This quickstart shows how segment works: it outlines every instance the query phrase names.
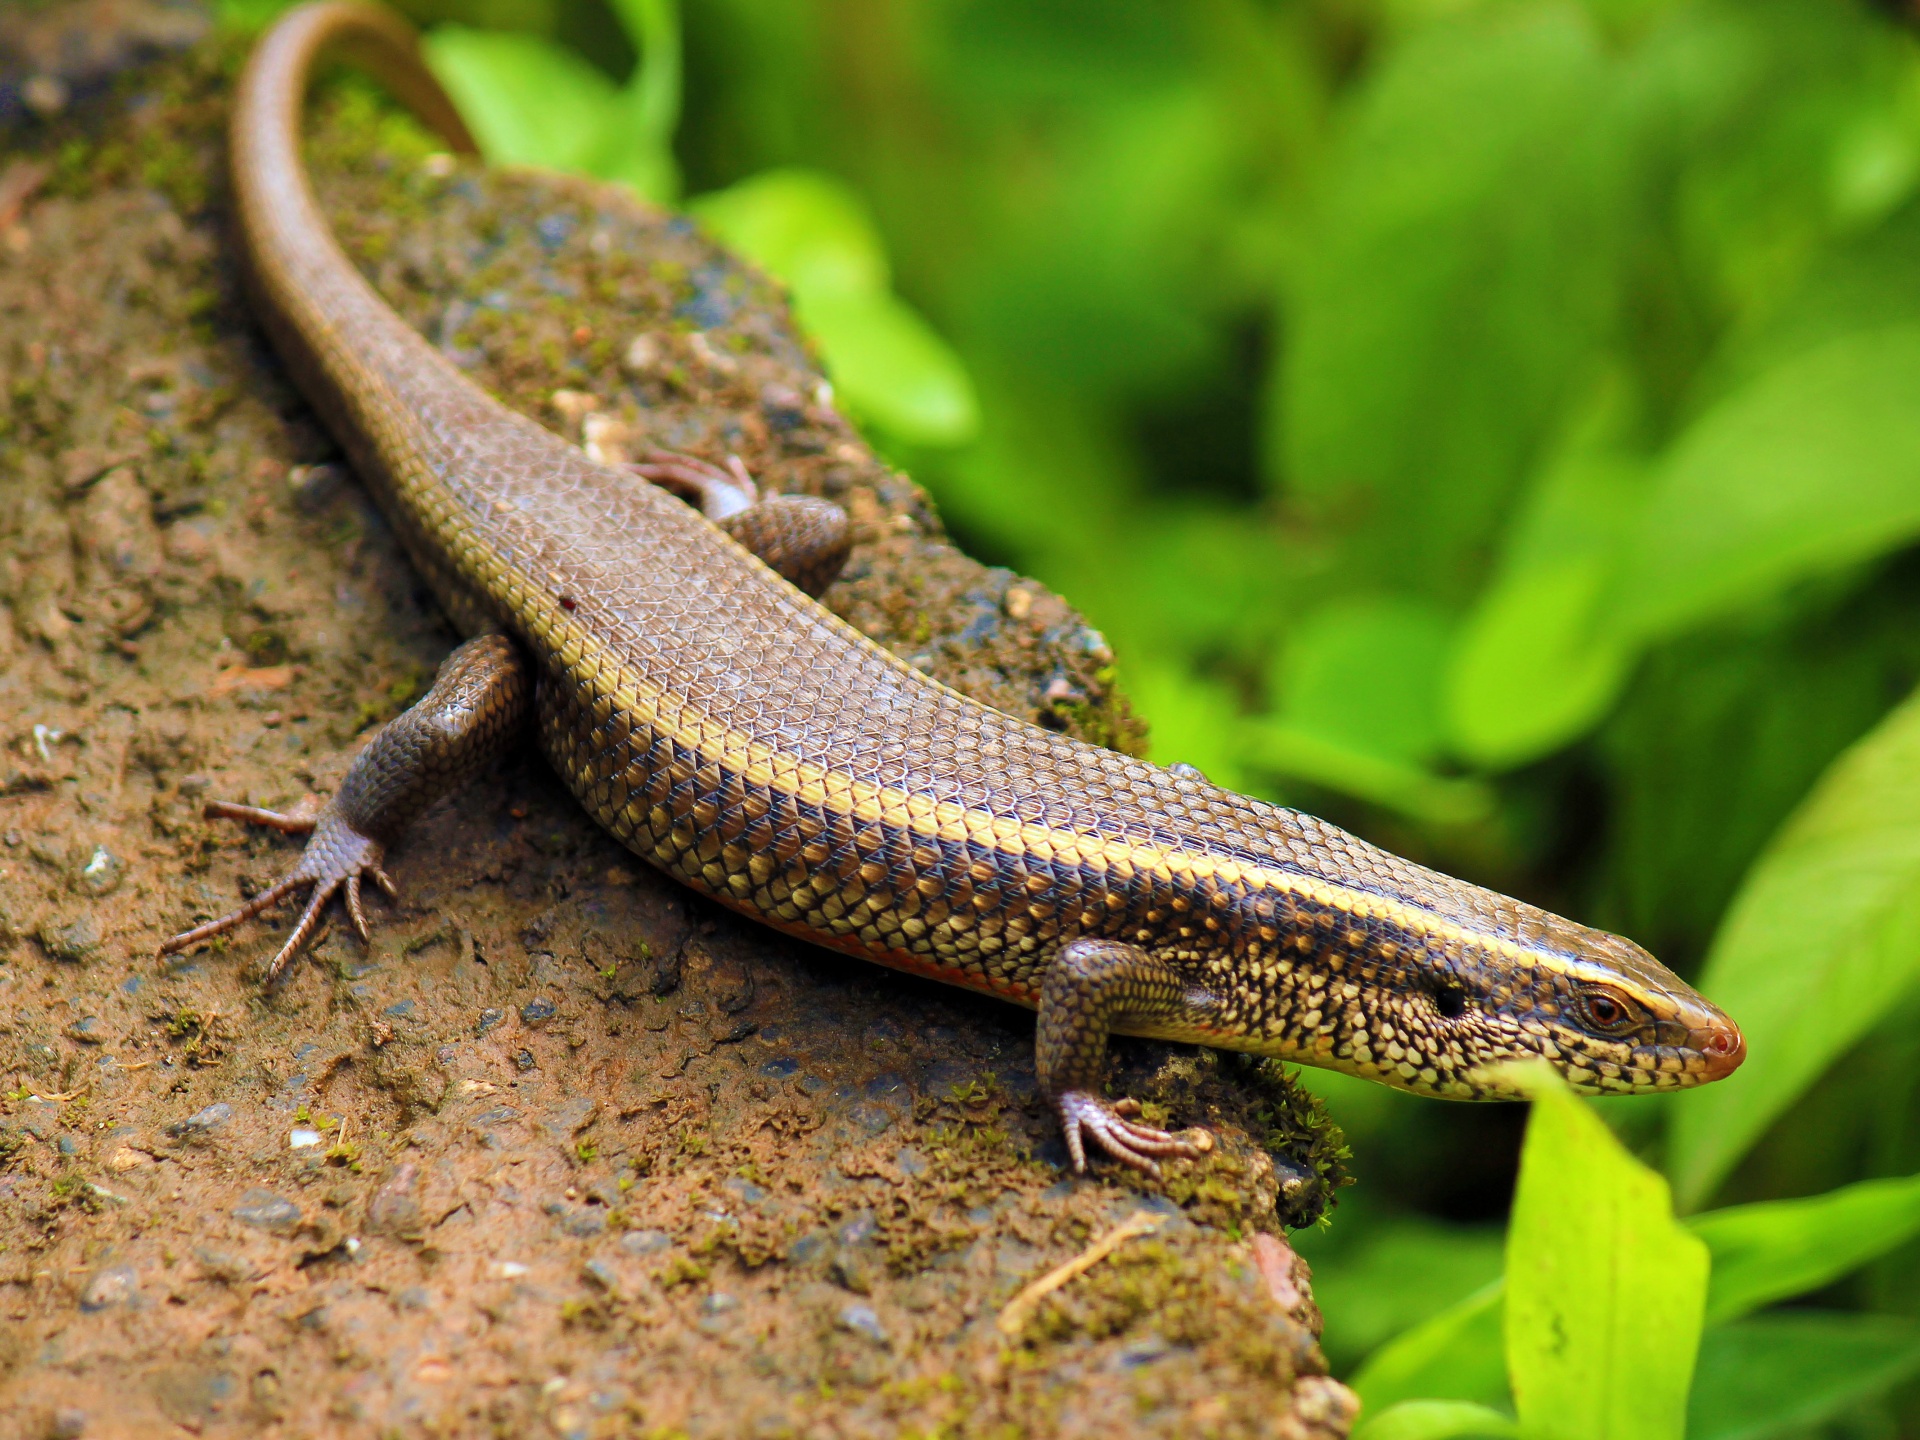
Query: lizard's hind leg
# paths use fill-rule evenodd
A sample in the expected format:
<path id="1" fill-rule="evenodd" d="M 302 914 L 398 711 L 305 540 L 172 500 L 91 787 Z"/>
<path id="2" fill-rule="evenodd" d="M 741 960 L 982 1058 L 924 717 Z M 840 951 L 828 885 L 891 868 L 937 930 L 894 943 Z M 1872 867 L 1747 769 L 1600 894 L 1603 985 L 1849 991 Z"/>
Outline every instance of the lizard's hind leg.
<path id="1" fill-rule="evenodd" d="M 818 597 L 837 577 L 851 549 L 851 532 L 846 512 L 832 502 L 812 496 L 778 494 L 763 496 L 737 457 L 730 456 L 726 470 L 688 455 L 659 451 L 628 467 L 632 472 L 686 500 L 760 560 L 810 596 Z"/>
<path id="2" fill-rule="evenodd" d="M 531 670 L 511 641 L 501 634 L 484 634 L 455 649 L 443 663 L 429 692 L 383 729 L 355 760 L 336 794 L 310 816 L 213 801 L 206 808 L 207 817 L 239 819 L 310 836 L 300 860 L 283 879 L 228 914 L 175 936 L 160 947 L 163 955 L 183 950 L 232 928 L 300 889 L 311 887 L 309 899 L 290 937 L 268 965 L 266 980 L 271 984 L 308 942 L 330 897 L 344 889 L 349 918 L 363 942 L 371 938 L 361 902 L 362 881 L 370 878 L 392 898 L 398 892 L 383 867 L 387 849 L 419 813 L 502 753 L 523 729 L 532 696 Z"/>

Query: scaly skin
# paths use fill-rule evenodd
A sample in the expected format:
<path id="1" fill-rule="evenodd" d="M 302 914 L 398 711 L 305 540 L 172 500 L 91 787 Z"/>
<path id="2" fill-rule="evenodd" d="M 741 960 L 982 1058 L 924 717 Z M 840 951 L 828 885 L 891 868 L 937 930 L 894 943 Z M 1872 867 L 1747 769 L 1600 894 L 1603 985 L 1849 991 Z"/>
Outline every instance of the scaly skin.
<path id="1" fill-rule="evenodd" d="M 457 652 L 421 709 L 441 717 L 450 673 L 487 665 L 505 694 L 532 675 L 537 735 L 552 764 L 592 815 L 640 856 L 697 890 L 787 934 L 1039 1009 L 1039 1073 L 1080 1163 L 1085 1139 L 1139 1169 L 1207 1144 L 1140 1125 L 1099 1093 L 1106 1034 L 1131 1033 L 1281 1056 L 1441 1097 L 1510 1097 L 1501 1061 L 1545 1056 L 1578 1090 L 1613 1093 L 1681 1088 L 1728 1074 L 1744 1055 L 1734 1023 L 1635 945 L 1394 857 L 1313 818 L 1018 722 L 958 695 L 881 650 L 755 559 L 734 537 L 780 556 L 767 528 L 736 513 L 718 524 L 633 473 L 604 467 L 479 391 L 385 305 L 342 254 L 320 214 L 298 157 L 298 109 L 315 56 L 334 47 L 365 63 L 463 150 L 471 145 L 400 21 L 364 6 L 324 2 L 289 14 L 261 41 L 240 84 L 231 145 L 239 222 L 257 301 L 288 366 L 341 440 L 457 624 L 482 637 Z M 377 776 L 418 764 L 396 741 L 399 720 L 355 764 Z M 425 799 L 415 787 L 401 816 L 360 816 L 360 832 L 381 844 Z M 693 484 L 667 456 L 651 479 Z M 458 723 L 413 729 L 457 744 Z M 781 569 L 806 578 L 807 559 L 786 554 Z M 351 777 L 329 812 L 370 784 Z M 343 879 L 354 859 L 308 869 Z"/>

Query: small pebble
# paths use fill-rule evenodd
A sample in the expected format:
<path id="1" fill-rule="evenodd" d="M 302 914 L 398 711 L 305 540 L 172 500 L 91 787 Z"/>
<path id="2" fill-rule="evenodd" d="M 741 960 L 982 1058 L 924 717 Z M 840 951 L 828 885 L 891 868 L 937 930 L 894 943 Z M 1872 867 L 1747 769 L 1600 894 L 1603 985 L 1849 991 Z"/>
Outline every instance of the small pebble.
<path id="1" fill-rule="evenodd" d="M 587 1261 L 582 1268 L 583 1274 L 596 1285 L 610 1294 L 617 1293 L 620 1287 L 617 1272 L 603 1259 L 595 1258 Z"/>
<path id="2" fill-rule="evenodd" d="M 291 1201 L 270 1191 L 256 1188 L 247 1191 L 232 1212 L 234 1218 L 244 1223 L 278 1234 L 290 1234 L 298 1225 L 302 1217 L 299 1207 Z"/>
<path id="3" fill-rule="evenodd" d="M 52 1424 L 48 1432 L 50 1440 L 81 1440 L 87 1429 L 88 1417 L 85 1411 L 74 1407 L 64 1407 L 55 1412 Z"/>
<path id="4" fill-rule="evenodd" d="M 233 1113 L 231 1104 L 221 1101 L 205 1107 L 186 1119 L 166 1127 L 166 1133 L 172 1137 L 190 1140 L 205 1136 L 229 1120 Z"/>
<path id="5" fill-rule="evenodd" d="M 105 1028 L 97 1016 L 86 1016 L 72 1022 L 65 1030 L 68 1037 L 82 1044 L 97 1045 L 103 1043 L 106 1037 Z"/>
<path id="6" fill-rule="evenodd" d="M 133 1295 L 138 1286 L 138 1274 L 129 1266 L 120 1265 L 98 1271 L 91 1277 L 81 1295 L 80 1307 L 83 1311 L 95 1312 L 123 1303 Z"/>
<path id="7" fill-rule="evenodd" d="M 91 915 L 84 915 L 64 925 L 43 927 L 37 937 L 52 959 L 69 963 L 83 962 L 95 956 L 101 949 L 103 940 L 98 924 Z"/>
<path id="8" fill-rule="evenodd" d="M 324 511 L 344 489 L 347 478 L 343 468 L 333 464 L 295 465 L 287 472 L 287 486 L 295 508 L 310 515 Z"/>
<path id="9" fill-rule="evenodd" d="M 620 1247 L 629 1254 L 640 1255 L 655 1254 L 670 1247 L 671 1239 L 665 1232 L 653 1229 L 639 1229 L 625 1232 L 620 1239 Z"/>
<path id="10" fill-rule="evenodd" d="M 487 1008 L 482 1011 L 474 1027 L 476 1036 L 483 1035 L 500 1024 L 506 1017 L 505 1011 L 497 1008 Z"/>
<path id="11" fill-rule="evenodd" d="M 653 335 L 642 333 L 634 338 L 624 353 L 622 363 L 625 370 L 636 378 L 643 377 L 659 363 L 661 358 L 660 344 Z"/>
<path id="12" fill-rule="evenodd" d="M 545 999 L 536 999 L 522 1006 L 519 1013 L 523 1023 L 529 1026 L 539 1025 L 553 1018 L 557 1013 L 557 1008 L 552 1002 Z"/>
<path id="13" fill-rule="evenodd" d="M 88 894 L 97 898 L 108 895 L 118 888 L 125 874 L 124 863 L 104 846 L 96 846 L 79 876 L 80 886 Z"/>
<path id="14" fill-rule="evenodd" d="M 67 82 L 59 76 L 46 73 L 37 73 L 28 77 L 20 91 L 22 102 L 29 111 L 44 120 L 62 112 L 70 101 L 71 93 Z"/>
<path id="15" fill-rule="evenodd" d="M 733 1193 L 742 1203 L 756 1205 L 768 1199 L 768 1192 L 762 1187 L 741 1177 L 735 1177 L 723 1182 L 723 1188 Z"/>
<path id="16" fill-rule="evenodd" d="M 877 1345 L 886 1346 L 887 1337 L 876 1311 L 870 1304 L 856 1302 L 846 1306 L 838 1313 L 837 1322 L 842 1329 L 865 1338 Z"/>
<path id="17" fill-rule="evenodd" d="M 1150 1335 L 1126 1344 L 1114 1357 L 1114 1363 L 1121 1369 L 1136 1369 L 1155 1363 L 1171 1353 L 1172 1348 L 1166 1340 L 1156 1335 Z"/>

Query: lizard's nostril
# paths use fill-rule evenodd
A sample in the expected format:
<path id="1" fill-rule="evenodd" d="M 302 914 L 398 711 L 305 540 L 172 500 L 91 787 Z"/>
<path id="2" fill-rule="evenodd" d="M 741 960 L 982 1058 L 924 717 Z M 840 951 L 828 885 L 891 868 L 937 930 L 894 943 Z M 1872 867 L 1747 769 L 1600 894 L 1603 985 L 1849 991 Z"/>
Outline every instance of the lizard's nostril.
<path id="1" fill-rule="evenodd" d="M 1730 1074 L 1743 1063 L 1745 1056 L 1744 1036 L 1732 1022 L 1724 1020 L 1715 1026 L 1698 1028 L 1689 1035 L 1690 1046 L 1706 1057 L 1706 1079 L 1715 1081 Z"/>

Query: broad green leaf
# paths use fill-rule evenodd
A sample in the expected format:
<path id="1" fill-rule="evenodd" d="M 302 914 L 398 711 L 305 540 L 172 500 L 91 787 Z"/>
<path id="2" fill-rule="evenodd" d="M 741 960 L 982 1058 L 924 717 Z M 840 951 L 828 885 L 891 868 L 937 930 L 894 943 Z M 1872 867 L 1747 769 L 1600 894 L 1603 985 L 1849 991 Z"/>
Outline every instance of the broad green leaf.
<path id="1" fill-rule="evenodd" d="M 596 174 L 609 127 L 617 115 L 617 90 L 612 81 L 573 51 L 541 37 L 471 29 L 451 24 L 437 27 L 424 38 L 426 58 L 467 121 L 487 160 L 494 163 Z"/>
<path id="2" fill-rule="evenodd" d="M 1920 325 L 1898 324 L 1846 335 L 1776 366 L 1725 398 L 1686 432 L 1660 467 L 1641 525 L 1629 544 L 1618 582 L 1618 623 L 1630 636 L 1663 637 L 1762 599 L 1801 577 L 1824 574 L 1876 557 L 1920 534 L 1920 380 Z"/>
<path id="3" fill-rule="evenodd" d="M 1883 133 L 1904 64 L 1897 26 L 1875 23 L 1863 12 L 1839 5 L 1762 2 L 1742 6 L 1694 5 L 1686 18 L 1724 59 L 1731 105 L 1720 106 L 1719 136 L 1704 128 L 1678 153 L 1675 202 L 1685 263 L 1702 302 L 1740 322 L 1764 317 L 1788 296 L 1837 230 L 1866 221 L 1900 198 L 1902 163 Z"/>
<path id="4" fill-rule="evenodd" d="M 791 286 L 797 320 L 817 340 L 840 395 L 849 407 L 905 443 L 953 446 L 972 438 L 979 428 L 979 407 L 971 381 L 958 357 L 921 317 L 891 293 L 883 244 L 860 198 L 836 179 L 816 171 L 772 171 L 695 201 L 692 210 L 725 242 L 741 251 Z"/>
<path id="5" fill-rule="evenodd" d="M 1287 347 L 1271 417 L 1276 478 L 1331 510 L 1365 514 L 1354 566 L 1451 600 L 1477 587 L 1485 543 L 1611 319 L 1635 142 L 1615 89 L 1622 80 L 1582 12 L 1570 4 L 1488 8 L 1423 28 L 1391 51 L 1365 84 L 1332 163 L 1312 230 L 1287 285 Z"/>
<path id="6" fill-rule="evenodd" d="M 1709 1330 L 1702 1343 L 1696 1383 L 1689 1409 L 1688 1440 L 1769 1440 L 1773 1437 L 1795 1437 L 1920 1372 L 1920 1324 L 1904 1318 L 1844 1313 L 1789 1312 L 1758 1317 Z"/>
<path id="7" fill-rule="evenodd" d="M 1705 1313 L 1710 1326 L 1720 1327 L 1767 1304 L 1818 1288 L 1883 1254 L 1920 1231 L 1920 1176 L 1903 1179 L 1864 1182 L 1808 1199 L 1751 1204 L 1697 1215 L 1682 1223 L 1708 1248 L 1711 1267 Z M 1489 1404 L 1505 1403 L 1499 1329 L 1506 1283 L 1503 1277 L 1394 1338 L 1371 1354 L 1352 1381 L 1370 1408 L 1396 1405 L 1415 1395 L 1458 1397 Z M 1418 1285 L 1423 1263 L 1382 1244 L 1377 1264 L 1357 1268 L 1367 1277 L 1397 1258 Z M 1341 1267 L 1336 1263 L 1315 1287 L 1327 1293 L 1330 1319 L 1338 1323 Z M 1700 1365 L 1706 1367 L 1715 1342 L 1709 1328 Z M 1395 1281 L 1378 1275 L 1374 1282 L 1386 1289 Z"/>
<path id="8" fill-rule="evenodd" d="M 1709 1325 L 1740 1318 L 1776 1300 L 1815 1290 L 1871 1261 L 1920 1232 L 1920 1176 L 1899 1179 L 1866 1181 L 1809 1198 L 1756 1203 L 1708 1212 L 1693 1217 L 1688 1227 L 1708 1245 L 1713 1261 L 1707 1306 Z"/>
<path id="9" fill-rule="evenodd" d="M 1509 1231 L 1505 1331 L 1508 1368 L 1521 1425 L 1530 1440 L 1683 1440 L 1686 1404 L 1701 1327 L 1709 1269 L 1708 1248 L 1674 1220 L 1667 1181 L 1632 1157 L 1596 1113 L 1542 1066 L 1538 1070 Z"/>
<path id="10" fill-rule="evenodd" d="M 262 31 L 283 12 L 292 8 L 299 0 L 218 0 L 213 11 L 222 26 L 247 34 L 254 34 Z"/>
<path id="11" fill-rule="evenodd" d="M 1227 743 L 1240 712 L 1237 699 L 1227 688 L 1157 654 L 1147 654 L 1128 664 L 1123 681 L 1139 712 L 1151 722 L 1151 756 L 1157 764 L 1187 763 L 1197 766 L 1215 784 L 1242 791 L 1257 789 L 1241 769 L 1241 758 Z"/>
<path id="12" fill-rule="evenodd" d="M 1717 399 L 1730 394 L 1784 363 L 1843 338 L 1896 324 L 1920 325 L 1920 204 L 1908 204 L 1877 226 L 1829 250 L 1764 325 L 1728 345 L 1714 361 L 1703 386 Z"/>
<path id="13" fill-rule="evenodd" d="M 819 343 L 839 395 L 850 409 L 906 443 L 955 446 L 972 437 L 979 427 L 978 407 L 969 377 L 957 355 L 920 315 L 889 292 L 807 294 L 796 289 L 796 319 Z"/>
<path id="14" fill-rule="evenodd" d="M 1421 1219 L 1384 1218 L 1356 1230 L 1349 1243 L 1328 1257 L 1311 1256 L 1314 1296 L 1327 1322 L 1322 1344 L 1337 1371 L 1343 1371 L 1349 1362 L 1483 1288 L 1501 1274 L 1504 1235 L 1496 1227 L 1449 1225 Z M 1317 1073 L 1307 1081 L 1319 1091 Z"/>
<path id="15" fill-rule="evenodd" d="M 1512 1406 L 1503 1347 L 1504 1282 L 1495 1282 L 1411 1329 L 1374 1352 L 1350 1380 L 1361 1401 L 1363 1414 L 1380 1412 L 1405 1401 L 1425 1399 L 1457 1400 L 1495 1407 Z"/>
<path id="16" fill-rule="evenodd" d="M 1417 765 L 1437 757 L 1443 737 L 1438 694 L 1453 630 L 1451 617 L 1431 603 L 1404 596 L 1372 595 L 1326 603 L 1299 621 L 1289 634 L 1270 681 L 1282 721 L 1386 758 Z"/>
<path id="17" fill-rule="evenodd" d="M 1675 1097 L 1669 1166 L 1683 1205 L 1698 1206 L 1774 1120 L 1908 992 L 1920 970 L 1920 701 L 1912 696 L 1834 764 L 1756 863 L 1726 917 L 1702 975 L 1701 987 L 1741 1025 L 1748 1043 L 1748 1061 L 1727 1081 Z"/>
<path id="18" fill-rule="evenodd" d="M 1384 756 L 1318 730 L 1280 721 L 1254 720 L 1243 723 L 1237 731 L 1236 750 L 1243 766 L 1333 789 L 1438 825 L 1467 825 L 1486 819 L 1495 809 L 1496 799 L 1492 789 L 1479 780 L 1438 776 L 1412 763 Z"/>
<path id="19" fill-rule="evenodd" d="M 844 183 L 820 171 L 784 169 L 763 172 L 722 190 L 697 197 L 689 207 L 715 234 L 802 294 L 869 294 L 884 291 L 891 282 L 884 247 L 866 206 Z"/>
<path id="20" fill-rule="evenodd" d="M 1822 605 L 1823 615 L 1798 619 L 1778 612 L 1661 645 L 1643 659 L 1620 706 L 1597 737 L 1609 795 L 1602 903 L 1616 929 L 1652 946 L 1657 954 L 1705 955 L 1749 872 L 1768 844 L 1834 761 L 1885 718 L 1890 702 L 1920 669 L 1920 632 L 1912 624 L 1914 605 L 1897 586 L 1882 586 L 1841 609 Z"/>
<path id="21" fill-rule="evenodd" d="M 1369 1418 L 1364 1417 L 1353 1440 L 1516 1440 L 1520 1433 L 1512 1416 L 1484 1405 L 1452 1400 L 1412 1400 L 1399 1403 Z"/>
<path id="22" fill-rule="evenodd" d="M 1459 631 L 1443 689 L 1450 746 L 1464 758 L 1494 769 L 1534 760 L 1584 733 L 1612 706 L 1628 674 L 1633 651 L 1602 613 L 1619 559 L 1621 538 L 1642 497 L 1640 468 L 1618 456 L 1582 452 L 1551 467 L 1515 520 L 1513 534 L 1500 569 Z"/>
<path id="23" fill-rule="evenodd" d="M 1339 790 L 1435 823 L 1470 823 L 1491 813 L 1494 798 L 1481 782 L 1436 776 L 1426 767 L 1440 747 L 1439 687 L 1452 632 L 1449 617 L 1431 603 L 1408 597 L 1374 595 L 1324 604 L 1295 626 L 1274 667 L 1269 686 L 1278 703 L 1277 715 L 1244 726 L 1241 743 L 1249 764 Z"/>
<path id="24" fill-rule="evenodd" d="M 637 50 L 639 60 L 605 126 L 593 171 L 603 178 L 627 184 L 642 196 L 663 204 L 678 200 L 680 192 L 679 168 L 671 146 L 679 118 L 682 74 L 679 13 L 676 0 L 612 0 L 611 7 Z"/>

